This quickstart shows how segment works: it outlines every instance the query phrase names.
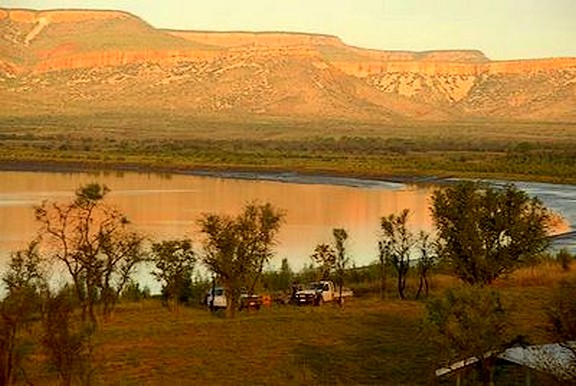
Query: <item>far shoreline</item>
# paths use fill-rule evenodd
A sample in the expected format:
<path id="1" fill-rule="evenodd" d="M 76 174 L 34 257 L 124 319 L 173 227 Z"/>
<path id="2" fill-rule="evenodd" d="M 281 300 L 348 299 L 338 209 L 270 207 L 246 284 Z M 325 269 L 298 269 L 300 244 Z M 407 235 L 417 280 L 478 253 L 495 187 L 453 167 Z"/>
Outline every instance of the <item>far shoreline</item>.
<path id="1" fill-rule="evenodd" d="M 461 179 L 484 181 L 504 181 L 514 183 L 545 183 L 559 185 L 575 186 L 574 183 L 559 182 L 554 179 L 545 178 L 535 179 L 515 179 L 511 176 L 502 175 L 480 176 L 476 177 L 464 175 L 431 176 L 427 175 L 387 175 L 364 173 L 344 172 L 335 170 L 299 169 L 283 169 L 270 167 L 230 166 L 197 166 L 168 165 L 164 166 L 135 163 L 98 163 L 67 161 L 7 160 L 0 160 L 0 171 L 62 173 L 82 173 L 107 172 L 186 175 L 233 179 L 277 181 L 277 182 L 311 184 L 326 184 L 355 187 L 367 187 L 388 184 L 392 187 L 396 184 L 407 185 L 445 185 Z"/>
<path id="2" fill-rule="evenodd" d="M 406 176 L 348 173 L 331 170 L 294 170 L 260 167 L 232 167 L 224 166 L 220 167 L 214 166 L 206 167 L 192 166 L 188 167 L 178 166 L 165 166 L 138 164 L 94 164 L 82 162 L 26 161 L 0 160 L 0 171 L 63 173 L 123 172 L 130 173 L 146 173 L 202 176 L 220 178 L 252 180 L 262 180 L 291 183 L 306 183 L 329 184 L 351 186 L 378 184 L 399 184 L 406 185 L 429 184 L 438 184 L 445 183 L 456 176 L 439 177 L 433 176 Z"/>

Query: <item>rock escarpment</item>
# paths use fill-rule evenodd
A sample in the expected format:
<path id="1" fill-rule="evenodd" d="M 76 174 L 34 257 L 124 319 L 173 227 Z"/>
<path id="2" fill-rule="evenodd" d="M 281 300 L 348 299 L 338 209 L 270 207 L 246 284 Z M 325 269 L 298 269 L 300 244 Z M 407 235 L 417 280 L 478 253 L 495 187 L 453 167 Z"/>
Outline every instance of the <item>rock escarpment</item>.
<path id="1" fill-rule="evenodd" d="M 535 60 L 491 61 L 477 50 L 411 52 L 372 50 L 349 46 L 334 36 L 297 33 L 267 32 L 215 32 L 158 30 L 133 15 L 114 11 L 44 11 L 0 9 L 0 98 L 10 101 L 8 109 L 23 109 L 27 103 L 48 108 L 111 108 L 117 106 L 163 110 L 209 113 L 292 115 L 365 118 L 386 120 L 403 118 L 440 119 L 475 117 L 569 120 L 576 118 L 576 58 L 559 58 Z"/>

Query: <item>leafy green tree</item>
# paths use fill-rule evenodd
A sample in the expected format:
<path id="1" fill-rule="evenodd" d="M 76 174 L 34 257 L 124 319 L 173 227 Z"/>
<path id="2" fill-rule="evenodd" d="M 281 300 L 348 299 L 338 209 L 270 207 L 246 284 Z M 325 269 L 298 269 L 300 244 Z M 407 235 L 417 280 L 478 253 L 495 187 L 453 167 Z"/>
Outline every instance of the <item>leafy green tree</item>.
<path id="1" fill-rule="evenodd" d="M 182 240 L 171 240 L 154 243 L 151 248 L 152 260 L 154 267 L 152 274 L 162 285 L 162 294 L 169 305 L 172 299 L 181 302 L 185 302 L 189 301 L 192 278 L 194 268 L 197 258 L 193 250 L 191 241 L 187 239 Z"/>
<path id="2" fill-rule="evenodd" d="M 502 305 L 499 294 L 495 291 L 484 287 L 468 286 L 457 289 L 448 289 L 443 298 L 433 299 L 427 303 L 424 324 L 430 339 L 435 343 L 439 350 L 440 358 L 450 362 L 463 359 L 474 358 L 478 359 L 480 376 L 483 384 L 490 384 L 492 377 L 492 367 L 495 355 L 501 352 L 509 341 L 507 315 Z"/>
<path id="3" fill-rule="evenodd" d="M 201 232 L 206 236 L 203 245 L 204 252 L 202 259 L 205 265 L 215 274 L 225 288 L 227 303 L 227 316 L 233 317 L 238 304 L 239 297 L 243 288 L 248 289 L 251 294 L 262 273 L 264 266 L 272 257 L 277 235 L 284 217 L 284 213 L 270 204 L 252 204 L 245 205 L 243 212 L 236 217 L 214 214 L 204 214 L 199 221 Z"/>
<path id="4" fill-rule="evenodd" d="M 252 273 L 251 281 L 248 288 L 248 292 L 251 296 L 262 275 L 265 266 L 273 256 L 273 250 L 280 227 L 284 221 L 285 215 L 284 211 L 273 207 L 270 203 L 260 204 L 252 203 L 245 206 L 242 214 L 237 217 L 236 221 L 238 233 L 242 240 L 240 244 L 240 253 L 250 256 L 255 268 Z"/>
<path id="5" fill-rule="evenodd" d="M 531 261 L 535 256 L 545 250 L 548 245 L 547 236 L 551 214 L 537 198 L 532 198 L 512 185 L 506 185 L 502 190 L 472 182 L 461 182 L 454 186 L 435 191 L 433 195 L 432 214 L 442 246 L 442 258 L 451 265 L 456 275 L 466 282 L 472 284 L 489 284 L 503 274 L 511 272 L 521 264 Z"/>
<path id="6" fill-rule="evenodd" d="M 137 264 L 145 259 L 141 247 L 144 238 L 129 229 L 129 223 L 125 216 L 116 209 L 107 205 L 103 201 L 109 190 L 106 186 L 93 183 L 80 187 L 76 192 L 74 200 L 65 203 L 45 202 L 35 208 L 36 219 L 41 225 L 41 236 L 48 243 L 56 261 L 63 263 L 72 279 L 78 300 L 82 308 L 83 319 L 88 318 L 96 326 L 95 304 L 101 299 L 104 304 L 103 312 L 105 316 L 110 312 L 118 296 L 128 281 Z"/>
<path id="7" fill-rule="evenodd" d="M 410 265 L 410 254 L 417 241 L 415 236 L 408 228 L 409 209 L 405 209 L 399 215 L 393 214 L 381 218 L 381 239 L 379 242 L 379 246 L 381 253 L 381 262 L 389 261 L 394 268 L 397 274 L 397 285 L 398 293 L 401 299 L 406 299 L 406 283 Z"/>

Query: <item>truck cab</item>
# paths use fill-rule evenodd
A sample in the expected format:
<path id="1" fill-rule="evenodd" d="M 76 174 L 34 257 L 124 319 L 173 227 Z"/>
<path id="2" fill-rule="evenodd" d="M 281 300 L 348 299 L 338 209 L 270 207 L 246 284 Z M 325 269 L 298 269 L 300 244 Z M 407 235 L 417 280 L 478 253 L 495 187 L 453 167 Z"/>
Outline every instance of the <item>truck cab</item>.
<path id="1" fill-rule="evenodd" d="M 324 281 L 313 282 L 309 283 L 306 289 L 297 291 L 295 296 L 296 304 L 301 305 L 308 304 L 319 305 L 325 302 L 331 302 L 340 298 L 340 295 L 333 282 L 328 280 L 322 280 Z M 342 300 L 348 296 L 352 296 L 352 292 L 349 290 L 344 290 L 342 293 Z"/>

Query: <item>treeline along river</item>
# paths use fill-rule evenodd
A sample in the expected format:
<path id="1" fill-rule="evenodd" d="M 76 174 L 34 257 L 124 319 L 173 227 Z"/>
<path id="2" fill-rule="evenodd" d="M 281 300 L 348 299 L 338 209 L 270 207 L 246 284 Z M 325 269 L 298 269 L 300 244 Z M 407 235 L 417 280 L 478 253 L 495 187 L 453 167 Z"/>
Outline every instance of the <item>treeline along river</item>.
<path id="1" fill-rule="evenodd" d="M 81 173 L 2 171 L 0 175 L 0 268 L 4 265 L 11 251 L 23 248 L 35 236 L 38 226 L 34 219 L 33 207 L 45 200 L 68 201 L 72 199 L 75 191 L 80 185 L 96 182 L 107 185 L 111 190 L 107 201 L 121 210 L 138 230 L 153 240 L 188 237 L 200 245 L 196 221 L 205 212 L 237 214 L 247 202 L 268 202 L 286 211 L 286 221 L 281 229 L 276 257 L 271 263 L 277 267 L 282 258 L 287 258 L 293 269 L 298 270 L 310 262 L 309 257 L 317 243 L 330 242 L 333 228 L 345 228 L 349 235 L 349 252 L 356 265 L 365 265 L 377 259 L 377 241 L 380 217 L 407 208 L 411 211 L 410 223 L 415 231 L 432 229 L 429 207 L 431 194 L 436 187 L 429 185 L 410 185 L 388 182 L 342 178 L 301 176 L 293 174 L 254 174 L 232 173 L 217 175 L 152 174 L 115 172 Z M 556 232 L 576 231 L 576 186 L 535 183 L 515 183 L 519 188 L 541 199 L 547 207 L 551 208 L 564 218 L 565 222 Z M 556 247 L 568 247 L 572 252 L 576 251 L 576 238 L 572 236 L 555 241 Z"/>

